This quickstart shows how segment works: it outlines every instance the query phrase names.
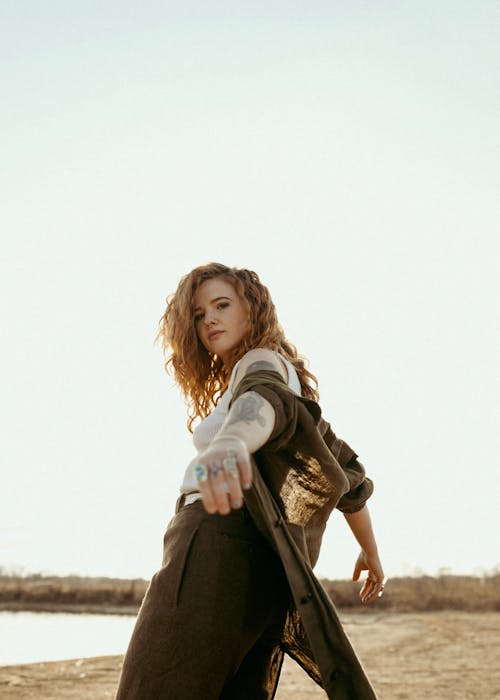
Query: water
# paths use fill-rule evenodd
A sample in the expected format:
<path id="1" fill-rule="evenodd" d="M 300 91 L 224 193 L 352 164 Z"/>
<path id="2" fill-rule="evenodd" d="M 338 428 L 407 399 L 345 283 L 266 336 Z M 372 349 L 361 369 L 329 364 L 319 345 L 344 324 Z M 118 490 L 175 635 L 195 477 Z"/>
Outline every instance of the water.
<path id="1" fill-rule="evenodd" d="M 0 665 L 6 665 L 77 658 L 93 656 L 123 654 L 127 647 L 136 617 L 129 615 L 103 615 L 56 613 L 16 612 L 0 612 Z"/>

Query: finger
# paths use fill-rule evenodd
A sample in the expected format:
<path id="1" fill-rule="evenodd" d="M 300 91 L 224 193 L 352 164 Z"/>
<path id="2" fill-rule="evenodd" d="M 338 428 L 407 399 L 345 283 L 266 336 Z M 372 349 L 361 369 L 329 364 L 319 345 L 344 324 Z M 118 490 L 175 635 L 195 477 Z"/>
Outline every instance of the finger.
<path id="1" fill-rule="evenodd" d="M 253 478 L 250 457 L 248 450 L 244 442 L 238 438 L 218 438 L 216 437 L 212 443 L 213 448 L 219 447 L 223 449 L 224 453 L 223 460 L 227 456 L 227 452 L 230 451 L 237 457 L 237 466 L 241 485 L 244 490 L 248 490 L 251 486 Z"/>
<path id="2" fill-rule="evenodd" d="M 365 604 L 367 604 L 371 602 L 375 599 L 374 591 L 372 590 L 371 590 L 362 598 L 362 602 Z"/>
<path id="3" fill-rule="evenodd" d="M 382 597 L 384 590 L 386 582 L 385 576 L 378 584 L 377 590 L 376 593 L 376 597 Z"/>
<path id="4" fill-rule="evenodd" d="M 244 490 L 248 490 L 251 488 L 253 477 L 252 472 L 252 468 L 250 460 L 248 454 L 242 455 L 240 453 L 238 460 L 238 466 L 240 477 L 241 484 Z"/>
<path id="5" fill-rule="evenodd" d="M 372 602 L 379 595 L 381 590 L 383 590 L 383 582 L 381 581 L 366 579 L 365 586 L 362 592 L 362 602 L 367 603 Z"/>
<path id="6" fill-rule="evenodd" d="M 364 583 L 360 592 L 360 595 L 362 599 L 364 599 L 369 596 L 372 590 L 373 586 L 373 581 L 369 576 L 364 582 Z"/>
<path id="7" fill-rule="evenodd" d="M 203 506 L 208 513 L 212 514 L 217 511 L 217 506 L 209 479 L 209 467 L 205 464 L 201 462 L 197 462 L 194 466 L 194 471 L 198 484 L 198 488 L 201 494 Z"/>
<path id="8" fill-rule="evenodd" d="M 366 596 L 364 600 L 363 601 L 364 604 L 368 604 L 372 603 L 377 599 L 377 595 L 376 591 L 373 591 L 370 595 Z"/>
<path id="9" fill-rule="evenodd" d="M 371 582 L 367 593 L 367 598 L 372 599 L 375 595 L 378 590 L 378 584 L 376 581 L 372 581 L 374 582 Z"/>
<path id="10" fill-rule="evenodd" d="M 357 581 L 358 580 L 362 569 L 360 563 L 356 563 L 354 570 L 352 579 L 353 581 Z"/>
<path id="11" fill-rule="evenodd" d="M 371 583 L 370 581 L 366 580 L 363 585 L 359 595 L 363 601 L 364 602 L 369 597 L 371 590 Z"/>
<path id="12" fill-rule="evenodd" d="M 227 451 L 227 456 L 223 459 L 222 463 L 224 467 L 229 496 L 231 507 L 237 509 L 242 507 L 243 503 L 243 495 L 241 487 L 239 470 L 238 469 L 238 464 L 235 452 L 230 447 Z"/>
<path id="13" fill-rule="evenodd" d="M 218 463 L 210 465 L 209 470 L 209 479 L 214 501 L 216 506 L 216 510 L 221 514 L 228 514 L 230 510 L 228 499 L 228 487 L 225 470 L 222 464 Z"/>

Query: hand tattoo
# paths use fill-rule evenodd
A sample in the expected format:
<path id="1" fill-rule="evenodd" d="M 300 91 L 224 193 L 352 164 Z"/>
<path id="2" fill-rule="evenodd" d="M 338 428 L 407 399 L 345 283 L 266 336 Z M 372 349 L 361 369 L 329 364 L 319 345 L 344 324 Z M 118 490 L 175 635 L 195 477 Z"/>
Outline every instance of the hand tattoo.
<path id="1" fill-rule="evenodd" d="M 225 471 L 224 467 L 221 465 L 216 465 L 214 466 L 210 466 L 209 469 L 210 474 L 215 477 L 218 474 Z"/>

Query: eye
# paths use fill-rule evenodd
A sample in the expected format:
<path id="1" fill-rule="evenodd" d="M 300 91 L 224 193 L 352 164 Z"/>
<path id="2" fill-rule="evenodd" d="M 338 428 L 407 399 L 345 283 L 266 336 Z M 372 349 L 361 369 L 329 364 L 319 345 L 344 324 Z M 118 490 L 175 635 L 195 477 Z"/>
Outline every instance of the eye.
<path id="1" fill-rule="evenodd" d="M 229 302 L 220 302 L 217 306 L 217 308 L 227 308 L 225 307 L 229 306 Z"/>
<path id="2" fill-rule="evenodd" d="M 199 314 L 195 316 L 194 317 L 194 321 L 195 323 L 200 320 L 203 316 L 203 314 Z"/>

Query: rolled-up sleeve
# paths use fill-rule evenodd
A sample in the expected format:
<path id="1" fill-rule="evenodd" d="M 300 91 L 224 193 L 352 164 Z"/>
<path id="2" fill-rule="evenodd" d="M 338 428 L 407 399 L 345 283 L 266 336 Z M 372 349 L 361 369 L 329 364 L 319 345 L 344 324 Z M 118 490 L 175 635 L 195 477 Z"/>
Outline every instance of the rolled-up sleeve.
<path id="1" fill-rule="evenodd" d="M 372 480 L 366 476 L 365 469 L 362 463 L 355 456 L 343 468 L 351 486 L 350 490 L 341 497 L 336 507 L 343 513 L 353 513 L 361 510 L 374 491 L 374 486 Z"/>
<path id="2" fill-rule="evenodd" d="M 286 383 L 277 371 L 262 370 L 246 374 L 237 386 L 230 403 L 229 408 L 235 400 L 245 392 L 253 391 L 258 393 L 270 403 L 275 412 L 275 422 L 270 437 L 262 447 L 262 452 L 271 453 L 286 449 L 299 450 L 305 454 L 309 452 L 317 456 L 320 462 L 324 459 L 325 468 L 330 464 L 329 478 L 335 480 L 335 487 L 341 489 L 342 494 L 335 507 L 345 513 L 352 513 L 361 509 L 373 492 L 373 482 L 366 476 L 364 466 L 359 462 L 357 453 L 344 441 L 338 438 L 332 430 L 330 425 L 322 417 L 319 403 L 296 394 Z M 337 478 L 341 474 L 341 484 Z"/>

